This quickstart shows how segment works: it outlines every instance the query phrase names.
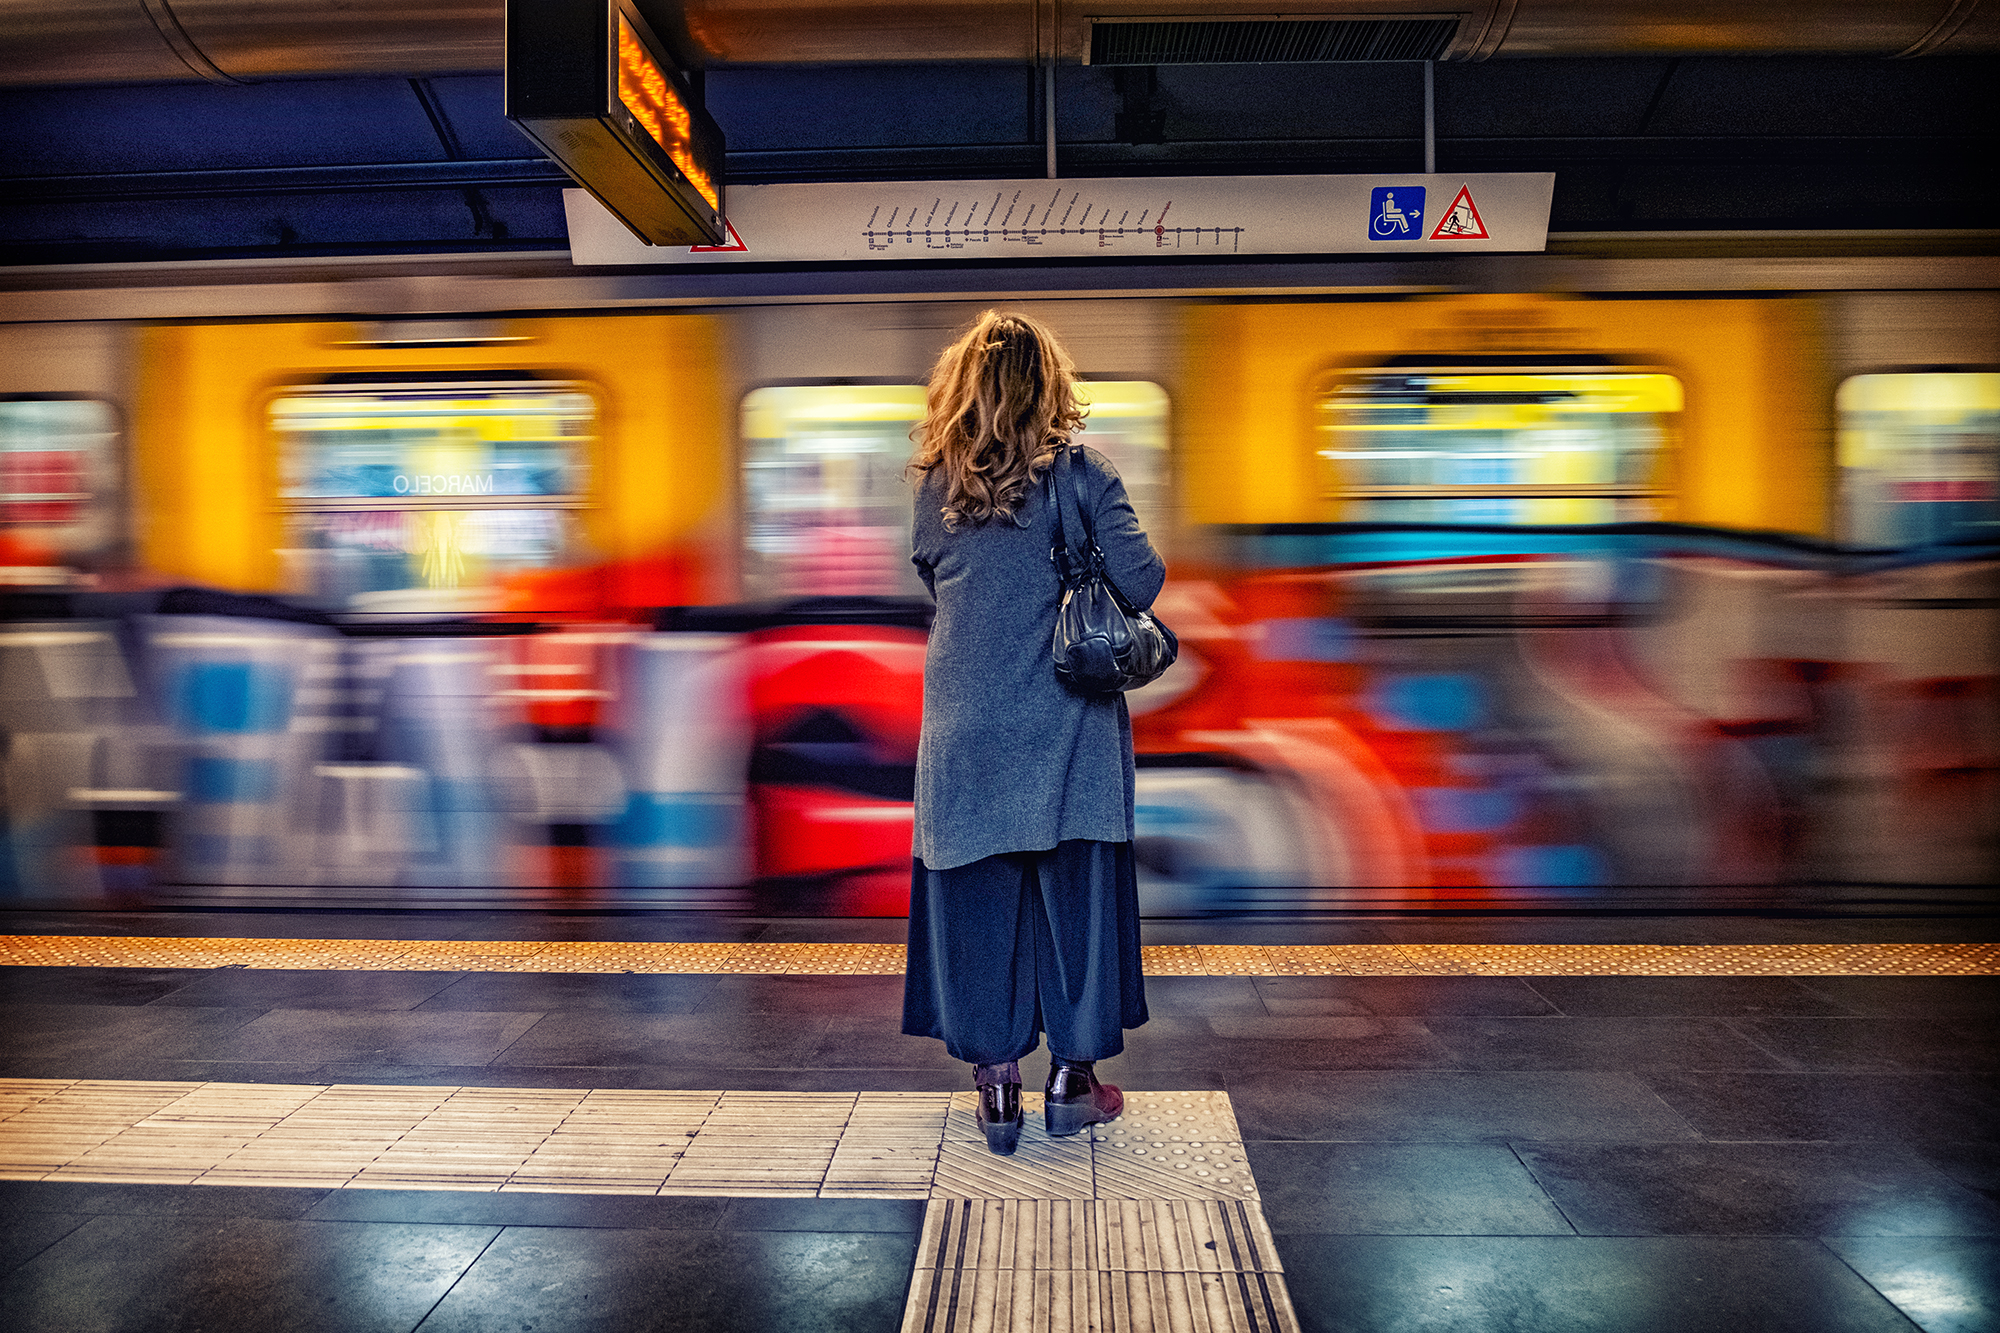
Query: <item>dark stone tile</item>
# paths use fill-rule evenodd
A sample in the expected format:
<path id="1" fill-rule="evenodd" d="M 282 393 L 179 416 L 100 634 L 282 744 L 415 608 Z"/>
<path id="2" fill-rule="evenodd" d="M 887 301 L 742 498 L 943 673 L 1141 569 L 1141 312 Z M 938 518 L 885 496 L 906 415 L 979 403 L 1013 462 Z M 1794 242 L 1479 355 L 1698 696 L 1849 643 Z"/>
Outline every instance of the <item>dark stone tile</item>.
<path id="1" fill-rule="evenodd" d="M 1773 976 L 1712 977 L 1706 976 L 1567 976 L 1532 978 L 1527 983 L 1567 1015 L 1582 1017 L 1697 1016 L 1846 1015 L 1853 1011 L 1812 992 L 1795 979 Z"/>
<path id="2" fill-rule="evenodd" d="M 231 1219 L 191 1227 L 182 1217 L 100 1216 L 75 1230 L 0 1281 L 0 1317 L 14 1328 L 86 1333 L 133 1330 L 232 1328 L 278 1330 L 408 1333 L 498 1233 L 493 1228 Z"/>
<path id="3" fill-rule="evenodd" d="M 787 1068 L 799 1065 L 827 1030 L 828 1017 L 794 1014 L 637 1015 L 583 1012 L 550 1013 L 507 1049 L 498 1064 L 552 1065 L 679 1064 L 709 1068 Z"/>
<path id="4" fill-rule="evenodd" d="M 554 1012 L 586 1010 L 626 1013 L 690 1014 L 716 983 L 716 976 L 699 974 L 465 973 L 415 1007 L 417 1011 Z"/>
<path id="5" fill-rule="evenodd" d="M 1903 1145 L 1825 1143 L 1581 1144 L 1516 1143 L 1521 1159 L 1582 1235 L 2000 1235 L 2000 1207 L 1952 1182 Z"/>
<path id="6" fill-rule="evenodd" d="M 501 1327 L 637 1333 L 642 1330 L 701 1329 L 708 1333 L 821 1333 L 825 1330 L 892 1333 L 899 1327 L 915 1257 L 915 1236 L 844 1232 L 589 1230 L 509 1229 L 484 1253 L 424 1323 L 425 1333 L 489 1333 Z"/>
<path id="7" fill-rule="evenodd" d="M 90 1220 L 89 1215 L 47 1211 L 22 1211 L 0 1206 L 0 1274 L 11 1273 Z"/>
<path id="8" fill-rule="evenodd" d="M 900 1019 L 903 1001 L 903 978 L 899 976 L 726 975 L 715 978 L 713 986 L 693 1012 L 704 1014 L 774 1014 L 853 1015 Z"/>
<path id="9" fill-rule="evenodd" d="M 1767 1049 L 1807 1069 L 1883 1069 L 1992 1071 L 2000 1068 L 2000 1043 L 1989 1020 L 1974 1016 L 1916 1015 L 1866 1018 L 1786 1018 L 1736 1021 L 1737 1028 Z"/>
<path id="10" fill-rule="evenodd" d="M 1250 916 L 1239 918 L 1212 917 L 1189 919 L 1152 918 L 1142 922 L 1143 945 L 1203 944 L 1232 945 L 1339 944 L 1383 944 L 1392 942 L 1394 926 L 1386 922 L 1325 917 L 1289 918 L 1262 918 Z"/>
<path id="11" fill-rule="evenodd" d="M 1742 1068 L 1785 1068 L 1783 1064 L 1720 1020 L 1671 1018 L 1584 1018 L 1552 1017 L 1438 1017 L 1427 1020 L 1428 1028 L 1459 1065 L 1476 1069 L 1620 1070 Z"/>
<path id="12" fill-rule="evenodd" d="M 725 913 L 698 911 L 578 913 L 530 912 L 494 913 L 462 924 L 449 938 L 473 940 L 533 940 L 555 942 L 724 943 L 746 942 L 762 938 L 768 929 L 764 922 L 733 917 Z"/>
<path id="13" fill-rule="evenodd" d="M 1573 1230 L 1508 1147 L 1482 1145 L 1255 1142 L 1246 1144 L 1247 1155 L 1260 1187 L 1264 1214 L 1275 1233 L 1434 1235 L 1571 1235 Z"/>
<path id="14" fill-rule="evenodd" d="M 729 1199 L 700 1197 L 433 1190 L 344 1189 L 331 1191 L 304 1215 L 316 1221 L 377 1222 L 491 1226 L 585 1227 L 692 1231 L 714 1229 L 726 1214 Z"/>
<path id="15" fill-rule="evenodd" d="M 140 1058 L 125 1055 L 24 1059 L 0 1061 L 0 1077 L 128 1080 L 181 1082 L 306 1083 L 326 1081 L 317 1077 L 318 1063 L 208 1061 Z"/>
<path id="16" fill-rule="evenodd" d="M 1303 1069 L 1429 1069 L 1458 1067 L 1458 1061 L 1437 1041 L 1423 1021 L 1408 1017 L 1358 1016 L 1221 1016 L 1207 1020 L 1205 1026 L 1220 1045 L 1213 1044 L 1192 1019 L 1160 1019 L 1161 1031 L 1141 1030 L 1149 1048 L 1165 1042 L 1168 1049 L 1205 1064 L 1229 1059 L 1239 1067 Z"/>
<path id="17" fill-rule="evenodd" d="M 510 1013 L 306 1010 L 277 1009 L 219 1036 L 199 1040 L 187 1038 L 162 1046 L 159 1055 L 218 1060 L 321 1062 L 356 1060 L 387 1064 L 479 1064 L 491 1061 L 537 1023 L 539 1015 Z"/>
<path id="18" fill-rule="evenodd" d="M 1489 977 L 1379 977 L 1333 976 L 1315 977 L 1255 978 L 1255 986 L 1273 1015 L 1397 1015 L 1426 1017 L 1436 1015 L 1544 1015 L 1556 1013 L 1555 1008 L 1521 979 Z"/>
<path id="19" fill-rule="evenodd" d="M 1974 1015 L 1990 1018 L 2000 1017 L 2000 976 L 1817 976 L 1796 978 L 1801 987 L 1856 1014 L 1882 1016 Z"/>
<path id="20" fill-rule="evenodd" d="M 1958 1183 L 1995 1202 L 2000 1202 L 2000 1142 L 1934 1142 L 1913 1145 L 1915 1151 L 1925 1160 Z"/>
<path id="21" fill-rule="evenodd" d="M 113 1006 L 139 1006 L 149 1004 L 207 975 L 204 970 L 100 967 L 0 967 L 0 1005 L 10 1006 L 24 1003 Z"/>
<path id="22" fill-rule="evenodd" d="M 1306 1333 L 1488 1333 L 1503 1330 L 1572 1333 L 1911 1333 L 1899 1312 L 1816 1241 L 1785 1237 L 1669 1237 L 1653 1238 L 1292 1236 L 1278 1238 L 1289 1289 Z"/>
<path id="23" fill-rule="evenodd" d="M 0 1181 L 0 1214 L 15 1212 L 46 1212 L 199 1218 L 242 1218 L 289 1219 L 303 1217 L 329 1190 L 309 1188 L 106 1183 L 75 1181 Z"/>
<path id="24" fill-rule="evenodd" d="M 253 1008 L 177 1008 L 23 1003 L 7 1006 L 7 1022 L 0 1026 L 0 1058 L 79 1062 L 169 1057 L 225 1040 L 261 1015 Z"/>
<path id="25" fill-rule="evenodd" d="M 1706 1139 L 1739 1141 L 1940 1140 L 2000 1141 L 2000 1109 L 1993 1080 L 1984 1077 L 1916 1074 L 1715 1071 L 1702 1073 L 1648 1073 L 1637 1075 Z"/>
<path id="26" fill-rule="evenodd" d="M 1125 1057 L 1138 1065 L 1157 1069 L 1183 1065 L 1229 1069 L 1288 1069 L 1295 1070 L 1452 1068 L 1456 1062 L 1417 1020 L 1403 1018 L 1224 1016 L 1205 1021 L 1186 1017 L 1161 1017 L 1125 1034 Z"/>
<path id="27" fill-rule="evenodd" d="M 1639 916 L 1623 913 L 1601 916 L 1513 915 L 1484 913 L 1459 916 L 1414 914 L 1383 925 L 1387 942 L 1411 944 L 1684 944 L 1709 942 L 1704 918 L 1684 916 Z"/>
<path id="28" fill-rule="evenodd" d="M 774 1198 L 734 1198 L 727 1201 L 727 1212 L 719 1227 L 726 1231 L 807 1231 L 828 1233 L 853 1232 L 917 1235 L 921 1230 L 926 1203 L 920 1200 Z"/>
<path id="29" fill-rule="evenodd" d="M 1692 1141 L 1697 1135 L 1635 1075 L 1599 1072 L 1280 1072 L 1231 1078 L 1229 1092 L 1244 1139 L 1396 1142 L 1503 1142 L 1516 1139 Z"/>
<path id="30" fill-rule="evenodd" d="M 773 920 L 764 924 L 757 938 L 760 943 L 905 943 L 908 936 L 907 918 L 818 918 Z"/>
<path id="31" fill-rule="evenodd" d="M 463 973 L 432 971 L 369 971 L 231 968 L 217 970 L 155 1002 L 155 1006 L 247 1007 L 265 1009 L 375 1011 L 400 1011 L 414 1008 L 455 982 Z"/>
<path id="32" fill-rule="evenodd" d="M 969 1082 L 968 1066 L 951 1058 L 941 1040 L 903 1034 L 899 1013 L 892 1016 L 834 1016 L 828 1019 L 817 1043 L 798 1062 L 807 1068 L 903 1068 L 943 1073 L 952 1072 Z"/>
<path id="33" fill-rule="evenodd" d="M 1218 1015 L 1264 1015 L 1270 1012 L 1251 977 L 1162 976 L 1146 978 L 1145 989 L 1149 1013 L 1159 1017 L 1206 1017 Z"/>
<path id="34" fill-rule="evenodd" d="M 1825 1244 L 1926 1333 L 1993 1333 L 2000 1328 L 2000 1242 L 1992 1239 L 1872 1237 L 1832 1239 Z"/>

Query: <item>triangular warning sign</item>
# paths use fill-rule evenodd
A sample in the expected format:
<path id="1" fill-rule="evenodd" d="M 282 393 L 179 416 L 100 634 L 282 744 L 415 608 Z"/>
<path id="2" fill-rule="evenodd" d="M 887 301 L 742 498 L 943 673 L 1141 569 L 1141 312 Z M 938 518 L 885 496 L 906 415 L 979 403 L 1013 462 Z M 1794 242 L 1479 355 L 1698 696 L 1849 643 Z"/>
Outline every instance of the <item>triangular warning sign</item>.
<path id="1" fill-rule="evenodd" d="M 1467 186 L 1462 186 L 1449 208 L 1445 211 L 1429 236 L 1431 240 L 1475 239 L 1488 239 L 1489 235 Z"/>
<path id="2" fill-rule="evenodd" d="M 696 245 L 689 247 L 690 253 L 747 252 L 748 247 L 737 232 L 732 223 L 724 219 L 729 243 L 717 245 Z"/>

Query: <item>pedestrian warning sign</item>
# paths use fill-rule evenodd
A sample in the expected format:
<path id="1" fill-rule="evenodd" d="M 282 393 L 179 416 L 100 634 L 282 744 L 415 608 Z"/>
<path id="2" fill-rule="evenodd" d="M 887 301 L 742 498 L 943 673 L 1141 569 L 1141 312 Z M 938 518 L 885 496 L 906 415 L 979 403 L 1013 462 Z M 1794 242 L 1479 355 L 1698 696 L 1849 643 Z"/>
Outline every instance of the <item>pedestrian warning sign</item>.
<path id="1" fill-rule="evenodd" d="M 1443 214 L 1429 236 L 1431 240 L 1474 239 L 1487 239 L 1489 235 L 1467 185 L 1461 187 L 1450 206 Z"/>

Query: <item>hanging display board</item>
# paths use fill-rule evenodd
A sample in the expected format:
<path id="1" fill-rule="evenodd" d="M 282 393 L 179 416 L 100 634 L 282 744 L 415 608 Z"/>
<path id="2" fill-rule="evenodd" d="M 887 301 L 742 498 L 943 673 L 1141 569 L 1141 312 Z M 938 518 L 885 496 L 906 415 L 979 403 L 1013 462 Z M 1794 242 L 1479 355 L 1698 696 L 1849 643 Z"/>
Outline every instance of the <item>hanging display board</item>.
<path id="1" fill-rule="evenodd" d="M 767 261 L 811 262 L 1176 255 L 1227 258 L 1239 255 L 1539 251 L 1545 248 L 1554 176 L 1550 172 L 1467 175 L 1206 177 L 743 185 L 731 190 L 723 240 L 694 246 L 647 246 L 581 190 L 565 193 L 572 261 L 579 265 L 696 264 Z"/>
<path id="2" fill-rule="evenodd" d="M 721 131 L 704 111 L 667 52 L 629 0 L 507 0 L 505 114 L 587 191 L 634 245 L 679 246 L 724 240 L 722 177 L 724 146 Z"/>

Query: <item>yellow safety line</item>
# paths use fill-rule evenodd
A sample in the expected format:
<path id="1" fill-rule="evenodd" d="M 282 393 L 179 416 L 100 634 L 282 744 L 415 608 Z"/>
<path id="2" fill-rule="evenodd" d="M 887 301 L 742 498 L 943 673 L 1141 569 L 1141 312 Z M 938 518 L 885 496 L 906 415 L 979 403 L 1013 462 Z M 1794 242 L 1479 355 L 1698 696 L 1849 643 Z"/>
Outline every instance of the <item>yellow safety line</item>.
<path id="1" fill-rule="evenodd" d="M 895 975 L 904 972 L 905 948 L 897 944 L 721 943 L 210 938 L 0 935 L 0 966 L 24 966 L 686 974 Z M 1360 945 L 1155 945 L 1142 949 L 1149 976 L 1541 976 L 1574 975 L 1642 976 L 2000 975 L 2000 944 L 1881 944 L 1666 945 L 1432 944 Z"/>

